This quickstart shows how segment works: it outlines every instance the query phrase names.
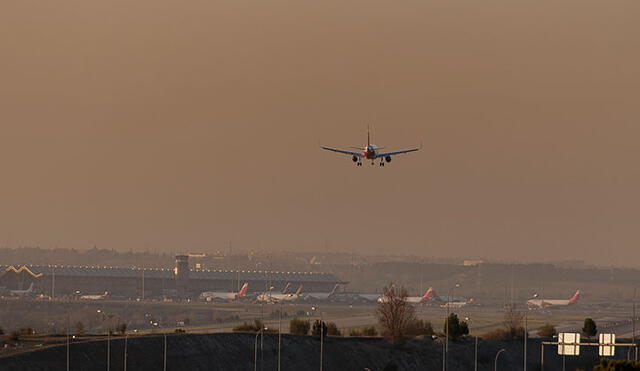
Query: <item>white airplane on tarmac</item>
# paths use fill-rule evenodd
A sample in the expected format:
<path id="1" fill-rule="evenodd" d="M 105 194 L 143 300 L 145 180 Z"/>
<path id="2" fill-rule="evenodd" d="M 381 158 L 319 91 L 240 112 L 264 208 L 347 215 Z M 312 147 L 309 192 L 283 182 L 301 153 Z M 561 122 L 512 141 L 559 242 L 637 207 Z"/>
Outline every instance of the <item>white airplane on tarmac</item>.
<path id="1" fill-rule="evenodd" d="M 256 300 L 262 302 L 269 302 L 271 303 L 292 301 L 298 299 L 301 295 L 302 290 L 304 285 L 300 285 L 295 293 L 287 293 L 285 292 L 278 294 L 267 292 L 257 296 Z M 282 290 L 285 291 L 287 290 Z"/>
<path id="2" fill-rule="evenodd" d="M 425 291 L 425 292 L 422 296 L 418 296 L 412 297 L 410 296 L 406 298 L 406 302 L 414 304 L 422 304 L 426 302 L 431 299 L 433 290 L 430 288 Z M 384 297 L 384 296 L 380 296 L 377 301 L 380 303 L 383 303 L 388 300 Z"/>
<path id="3" fill-rule="evenodd" d="M 536 299 L 538 298 L 528 300 L 527 303 L 528 307 L 532 309 L 544 309 L 550 307 L 565 306 L 572 305 L 578 302 L 580 295 L 580 290 L 577 290 L 573 296 L 569 299 Z"/>
<path id="4" fill-rule="evenodd" d="M 325 301 L 330 299 L 333 294 L 334 296 L 334 294 L 339 286 L 339 284 L 336 284 L 333 288 L 331 292 L 313 292 L 307 293 L 302 295 L 305 300 L 320 300 Z"/>
<path id="5" fill-rule="evenodd" d="M 352 161 L 356 163 L 358 166 L 362 166 L 362 160 L 371 160 L 371 164 L 374 165 L 376 159 L 380 159 L 379 166 L 385 166 L 385 161 L 388 163 L 392 161 L 392 156 L 417 151 L 422 147 L 392 152 L 379 152 L 385 147 L 378 147 L 370 142 L 370 134 L 368 129 L 367 134 L 367 144 L 364 148 L 352 147 L 353 149 L 362 150 L 362 152 L 358 152 L 327 147 L 321 146 L 322 149 L 339 153 L 349 155 L 352 157 Z"/>
<path id="6" fill-rule="evenodd" d="M 106 299 L 109 295 L 109 292 L 105 290 L 104 294 L 100 295 L 84 295 L 80 296 L 80 299 L 83 300 L 102 300 Z"/>
<path id="7" fill-rule="evenodd" d="M 239 292 L 238 293 L 228 292 L 203 292 L 199 295 L 201 300 L 210 301 L 230 301 L 239 299 L 246 296 L 246 293 L 248 289 L 248 283 L 244 283 Z"/>
<path id="8" fill-rule="evenodd" d="M 32 294 L 34 294 L 34 285 L 35 284 L 31 283 L 28 289 L 24 290 L 9 290 L 10 294 L 13 296 L 17 296 L 21 297 L 24 296 L 28 296 Z"/>

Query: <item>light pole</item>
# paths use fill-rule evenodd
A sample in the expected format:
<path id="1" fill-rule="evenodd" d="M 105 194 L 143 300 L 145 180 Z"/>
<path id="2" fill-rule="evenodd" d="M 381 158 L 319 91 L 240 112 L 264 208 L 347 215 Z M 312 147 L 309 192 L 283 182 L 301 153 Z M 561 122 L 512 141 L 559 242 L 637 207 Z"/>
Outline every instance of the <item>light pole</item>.
<path id="1" fill-rule="evenodd" d="M 502 348 L 497 353 L 495 357 L 494 364 L 494 371 L 497 371 L 497 364 L 498 358 L 501 353 L 506 351 L 506 349 Z"/>
<path id="2" fill-rule="evenodd" d="M 110 371 L 110 326 L 108 323 L 107 330 L 107 371 Z M 102 310 L 98 309 L 97 312 L 98 313 L 102 315 L 103 324 L 105 322 L 105 318 L 109 318 L 109 319 L 113 316 L 111 315 L 106 315 Z"/>
<path id="3" fill-rule="evenodd" d="M 448 369 L 448 351 L 449 329 L 449 309 L 451 301 L 452 293 L 455 288 L 459 288 L 461 284 L 457 283 L 455 285 L 448 290 L 448 300 L 446 304 L 446 308 L 445 329 L 445 366 L 444 370 Z"/>
<path id="4" fill-rule="evenodd" d="M 323 314 L 324 313 L 320 312 L 320 371 L 324 370 L 323 369 L 323 341 L 324 333 Z M 314 313 L 318 310 L 318 307 L 314 306 L 311 308 Z"/>
<path id="5" fill-rule="evenodd" d="M 280 301 L 280 311 L 279 315 L 278 332 L 278 368 L 277 366 L 278 371 L 281 371 L 281 341 L 282 329 L 281 324 L 282 320 L 283 308 L 283 301 Z"/>
<path id="6" fill-rule="evenodd" d="M 164 337 L 164 342 L 163 361 L 163 371 L 166 371 L 167 365 L 167 336 L 166 332 L 163 333 Z"/>
<path id="7" fill-rule="evenodd" d="M 475 338 L 474 355 L 474 371 L 477 371 L 478 367 L 478 362 L 477 364 L 478 357 L 477 359 L 478 351 L 478 337 L 476 332 Z M 471 323 L 471 319 L 468 317 L 466 317 L 465 320 L 469 325 Z"/>
<path id="8" fill-rule="evenodd" d="M 254 344 L 254 371 L 257 371 L 257 364 L 258 344 L 257 340 L 259 335 L 261 336 L 261 340 L 263 336 L 263 334 L 262 336 L 264 330 L 268 329 L 264 327 L 263 327 L 259 329 L 259 330 L 256 334 Z"/>
<path id="9" fill-rule="evenodd" d="M 634 344 L 635 352 L 635 361 L 639 360 L 638 359 L 638 355 L 637 346 L 635 346 L 636 340 L 635 334 L 636 332 L 635 324 L 636 320 L 636 299 L 637 287 L 634 287 L 634 291 L 632 303 L 633 307 L 632 314 L 633 318 L 632 319 L 632 328 L 633 326 L 632 335 L 632 343 Z"/>
<path id="10" fill-rule="evenodd" d="M 125 334 L 124 352 L 124 371 L 128 370 L 127 369 L 127 350 L 128 334 Z"/>

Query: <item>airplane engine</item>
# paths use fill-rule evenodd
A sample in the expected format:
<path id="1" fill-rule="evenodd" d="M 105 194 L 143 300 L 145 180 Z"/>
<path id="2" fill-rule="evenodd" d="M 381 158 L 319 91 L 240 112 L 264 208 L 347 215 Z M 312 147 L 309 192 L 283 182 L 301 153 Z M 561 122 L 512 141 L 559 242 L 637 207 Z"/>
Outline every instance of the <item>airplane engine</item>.
<path id="1" fill-rule="evenodd" d="M 354 155 L 352 158 L 353 163 L 354 162 L 358 162 L 359 158 L 358 157 Z"/>
<path id="2" fill-rule="evenodd" d="M 386 156 L 385 159 L 386 162 L 389 163 L 392 161 L 392 157 L 390 156 Z"/>

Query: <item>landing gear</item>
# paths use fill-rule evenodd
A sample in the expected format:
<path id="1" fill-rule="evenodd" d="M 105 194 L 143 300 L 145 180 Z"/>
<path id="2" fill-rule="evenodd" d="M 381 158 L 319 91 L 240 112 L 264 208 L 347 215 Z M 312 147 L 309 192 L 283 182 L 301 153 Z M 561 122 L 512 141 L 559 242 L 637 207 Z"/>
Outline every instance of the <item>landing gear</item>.
<path id="1" fill-rule="evenodd" d="M 385 165 L 384 161 L 381 161 L 379 164 L 379 166 L 384 167 Z"/>
<path id="2" fill-rule="evenodd" d="M 357 162 L 356 165 L 358 166 L 362 166 L 362 162 Z"/>

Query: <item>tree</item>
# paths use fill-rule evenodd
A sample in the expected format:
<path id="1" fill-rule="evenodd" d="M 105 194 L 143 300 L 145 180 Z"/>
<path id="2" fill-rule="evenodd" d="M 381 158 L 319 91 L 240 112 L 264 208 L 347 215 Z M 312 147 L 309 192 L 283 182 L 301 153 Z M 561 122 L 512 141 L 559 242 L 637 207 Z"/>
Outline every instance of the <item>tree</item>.
<path id="1" fill-rule="evenodd" d="M 333 322 L 327 322 L 326 325 L 326 335 L 333 336 L 342 336 L 342 334 L 335 323 Z"/>
<path id="2" fill-rule="evenodd" d="M 412 336 L 430 336 L 434 334 L 434 331 L 431 322 L 426 320 L 418 319 L 410 326 L 408 334 Z"/>
<path id="3" fill-rule="evenodd" d="M 585 318 L 584 323 L 584 325 L 582 329 L 583 334 L 589 339 L 593 337 L 597 334 L 597 327 L 595 321 L 591 318 Z"/>
<path id="4" fill-rule="evenodd" d="M 293 318 L 290 322 L 290 333 L 293 334 L 307 335 L 309 333 L 310 327 L 310 321 L 308 320 L 304 320 L 296 318 Z"/>
<path id="5" fill-rule="evenodd" d="M 544 325 L 538 330 L 538 335 L 543 338 L 550 338 L 557 334 L 557 332 L 554 326 L 548 323 Z"/>
<path id="6" fill-rule="evenodd" d="M 80 336 L 85 334 L 85 328 L 83 322 L 80 321 L 76 323 L 76 335 Z"/>
<path id="7" fill-rule="evenodd" d="M 524 315 L 521 313 L 516 311 L 514 306 L 509 305 L 506 310 L 504 315 L 503 324 L 510 338 L 524 338 L 524 330 L 523 323 Z"/>
<path id="8" fill-rule="evenodd" d="M 378 307 L 375 312 L 377 318 L 382 328 L 382 335 L 386 338 L 393 344 L 398 344 L 404 341 L 410 327 L 416 320 L 414 307 L 407 302 L 407 291 L 403 288 L 397 288 L 393 285 L 384 288 L 383 294 Z"/>
<path id="9" fill-rule="evenodd" d="M 127 327 L 127 323 L 124 323 L 124 322 L 117 326 L 117 331 L 124 335 L 126 334 Z"/>
<path id="10" fill-rule="evenodd" d="M 445 323 L 444 328 L 445 334 L 447 330 L 447 321 L 448 323 L 448 334 L 450 339 L 455 340 L 459 338 L 464 335 L 467 335 L 469 332 L 468 324 L 464 321 L 460 321 L 458 317 L 455 313 L 451 313 Z"/>
<path id="11" fill-rule="evenodd" d="M 322 331 L 323 338 L 327 336 L 328 329 L 327 325 L 323 320 L 322 322 L 319 320 L 315 320 L 315 321 L 312 328 L 312 336 L 320 336 Z"/>

